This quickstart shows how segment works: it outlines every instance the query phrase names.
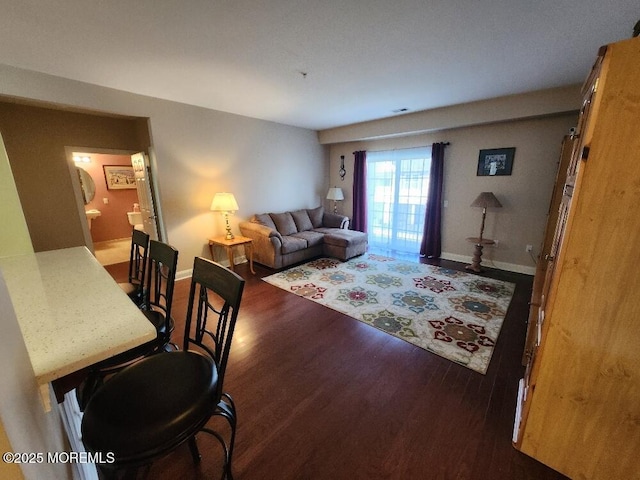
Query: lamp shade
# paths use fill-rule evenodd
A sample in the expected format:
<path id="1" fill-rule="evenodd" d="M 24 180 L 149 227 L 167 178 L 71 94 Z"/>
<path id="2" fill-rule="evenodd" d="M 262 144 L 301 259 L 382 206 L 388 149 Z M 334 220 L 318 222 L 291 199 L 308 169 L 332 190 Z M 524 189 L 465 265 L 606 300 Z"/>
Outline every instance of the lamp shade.
<path id="1" fill-rule="evenodd" d="M 489 208 L 499 208 L 503 206 L 501 204 L 492 192 L 482 192 L 474 201 L 471 205 L 472 207 Z"/>
<path id="2" fill-rule="evenodd" d="M 330 200 L 339 201 L 344 200 L 344 196 L 341 188 L 337 187 L 334 187 L 329 189 L 328 193 L 326 198 Z"/>
<path id="3" fill-rule="evenodd" d="M 211 211 L 229 212 L 233 212 L 238 210 L 239 208 L 235 198 L 232 193 L 216 193 L 211 204 Z"/>

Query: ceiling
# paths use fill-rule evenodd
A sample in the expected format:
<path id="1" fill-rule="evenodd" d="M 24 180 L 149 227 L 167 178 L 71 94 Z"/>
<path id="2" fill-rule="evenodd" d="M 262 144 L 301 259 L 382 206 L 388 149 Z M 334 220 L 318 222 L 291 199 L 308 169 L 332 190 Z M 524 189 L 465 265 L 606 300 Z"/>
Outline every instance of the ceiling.
<path id="1" fill-rule="evenodd" d="M 95 3 L 82 0 L 0 0 L 0 63 L 144 95 L 319 130 L 401 114 L 398 110 L 416 111 L 583 82 L 601 45 L 630 37 L 640 14 L 638 0 L 414 0 L 103 0 Z"/>

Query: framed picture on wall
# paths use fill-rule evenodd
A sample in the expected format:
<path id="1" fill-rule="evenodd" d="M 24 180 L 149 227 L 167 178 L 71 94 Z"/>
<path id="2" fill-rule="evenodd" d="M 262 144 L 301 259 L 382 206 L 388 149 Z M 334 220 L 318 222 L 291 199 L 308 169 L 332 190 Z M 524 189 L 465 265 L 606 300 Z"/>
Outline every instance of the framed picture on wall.
<path id="1" fill-rule="evenodd" d="M 504 148 L 480 150 L 477 168 L 477 176 L 498 176 L 511 175 L 515 151 L 515 147 L 511 147 L 509 148 Z"/>
<path id="2" fill-rule="evenodd" d="M 115 165 L 104 165 L 103 167 L 107 189 L 111 190 L 124 189 L 135 189 L 136 185 L 133 167 L 131 166 Z"/>

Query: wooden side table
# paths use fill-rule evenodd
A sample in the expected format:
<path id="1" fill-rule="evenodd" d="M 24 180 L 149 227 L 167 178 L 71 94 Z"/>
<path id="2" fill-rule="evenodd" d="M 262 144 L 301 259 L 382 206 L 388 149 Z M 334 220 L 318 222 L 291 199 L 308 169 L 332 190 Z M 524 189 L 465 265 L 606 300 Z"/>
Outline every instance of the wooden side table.
<path id="1" fill-rule="evenodd" d="M 232 239 L 226 239 L 224 235 L 219 237 L 211 238 L 209 240 L 209 247 L 212 259 L 215 261 L 214 251 L 213 247 L 216 245 L 225 248 L 228 258 L 231 270 L 234 271 L 234 261 L 233 248 L 239 246 L 244 245 L 245 249 L 245 252 L 248 256 L 251 273 L 255 274 L 253 266 L 253 247 L 251 238 L 240 236 L 236 236 Z"/>
<path id="2" fill-rule="evenodd" d="M 489 239 L 485 239 L 477 237 L 470 237 L 466 239 L 466 240 L 474 244 L 475 248 L 471 264 L 466 266 L 465 268 L 474 272 L 478 273 L 482 271 L 481 264 L 481 260 L 483 248 L 486 245 L 494 245 L 496 241 Z"/>

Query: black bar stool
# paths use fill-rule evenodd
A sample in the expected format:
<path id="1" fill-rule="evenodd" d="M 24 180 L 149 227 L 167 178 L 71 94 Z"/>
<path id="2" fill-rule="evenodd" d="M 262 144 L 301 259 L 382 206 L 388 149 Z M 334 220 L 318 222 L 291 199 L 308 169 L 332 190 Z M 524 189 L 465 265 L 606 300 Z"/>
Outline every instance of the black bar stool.
<path id="1" fill-rule="evenodd" d="M 154 355 L 137 362 L 111 377 L 89 400 L 82 421 L 82 439 L 88 452 L 113 452 L 115 463 L 99 465 L 101 472 L 105 477 L 115 477 L 119 472 L 150 465 L 156 459 L 166 454 L 185 442 L 189 442 L 194 462 L 200 462 L 200 456 L 194 436 L 199 430 L 209 433 L 221 444 L 224 454 L 223 478 L 232 479 L 231 465 L 237 424 L 236 408 L 231 396 L 223 391 L 223 381 L 245 281 L 237 274 L 212 261 L 197 257 L 194 264 L 184 336 L 184 350 Z M 206 426 L 214 415 L 226 419 L 230 428 L 229 441 L 225 440 L 222 434 Z"/>

